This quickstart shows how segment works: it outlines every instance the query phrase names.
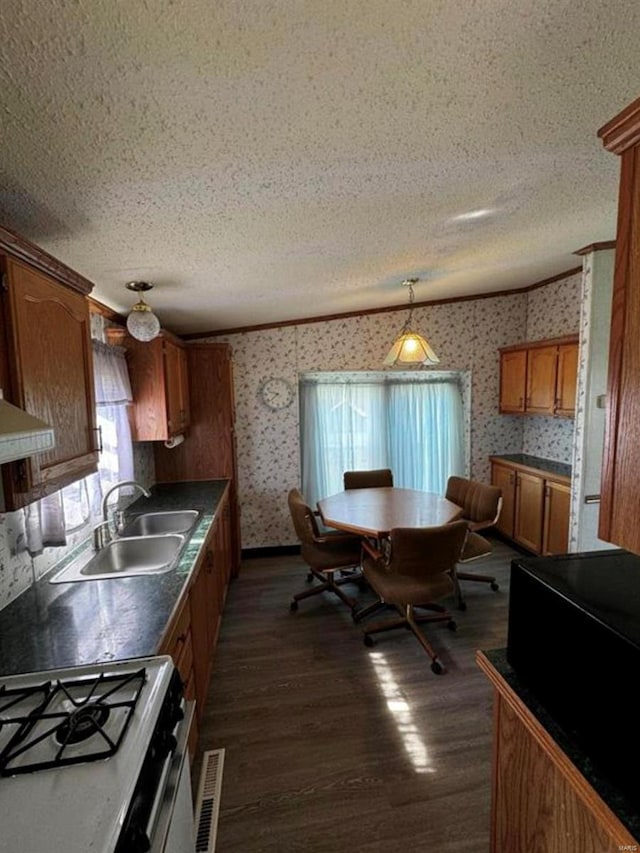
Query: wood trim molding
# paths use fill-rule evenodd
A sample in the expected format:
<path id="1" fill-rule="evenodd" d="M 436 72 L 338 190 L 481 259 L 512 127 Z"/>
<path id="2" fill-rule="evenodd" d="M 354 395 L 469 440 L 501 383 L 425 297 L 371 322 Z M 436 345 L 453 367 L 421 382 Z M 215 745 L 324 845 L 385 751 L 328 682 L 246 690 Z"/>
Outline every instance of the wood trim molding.
<path id="1" fill-rule="evenodd" d="M 126 318 L 115 310 L 105 305 L 92 297 L 87 297 L 89 305 L 89 309 L 90 313 L 99 314 L 108 320 L 122 326 L 126 326 Z"/>
<path id="2" fill-rule="evenodd" d="M 602 141 L 603 145 L 608 151 L 620 155 L 640 141 L 640 98 L 638 98 L 598 130 L 597 135 Z"/>
<path id="3" fill-rule="evenodd" d="M 56 279 L 70 288 L 84 295 L 88 295 L 93 289 L 93 283 L 59 261 L 51 255 L 14 231 L 10 229 L 0 225 L 0 252 L 5 252 L 15 258 L 25 262 Z"/>
<path id="4" fill-rule="evenodd" d="M 281 321 L 277 322 L 235 327 L 182 334 L 182 339 L 186 341 L 212 337 L 218 337 L 233 334 L 268 330 L 279 328 L 325 322 L 333 320 L 407 310 L 409 305 L 405 303 L 376 308 Z M 546 285 L 569 277 L 582 271 L 582 266 L 569 269 L 556 275 L 519 288 L 455 297 L 415 302 L 413 308 L 434 306 L 487 299 L 522 294 L 535 290 Z"/>
<path id="5" fill-rule="evenodd" d="M 573 254 L 580 256 L 586 255 L 597 251 L 608 250 L 615 250 L 616 246 L 616 240 L 611 241 L 595 242 L 575 251 Z"/>

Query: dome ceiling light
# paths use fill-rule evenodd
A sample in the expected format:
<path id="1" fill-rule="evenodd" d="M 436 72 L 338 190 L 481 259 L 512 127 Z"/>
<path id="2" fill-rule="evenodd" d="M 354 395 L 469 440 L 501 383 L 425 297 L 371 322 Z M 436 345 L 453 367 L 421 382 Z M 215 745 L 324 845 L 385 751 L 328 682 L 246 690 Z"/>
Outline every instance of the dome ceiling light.
<path id="1" fill-rule="evenodd" d="M 161 326 L 158 319 L 150 307 L 140 295 L 140 299 L 133 307 L 127 318 L 126 324 L 128 332 L 136 339 L 140 341 L 147 342 L 152 340 L 159 334 Z M 153 288 L 153 284 L 146 282 L 140 282 L 132 281 L 124 285 L 127 289 L 141 294 L 148 291 Z"/>

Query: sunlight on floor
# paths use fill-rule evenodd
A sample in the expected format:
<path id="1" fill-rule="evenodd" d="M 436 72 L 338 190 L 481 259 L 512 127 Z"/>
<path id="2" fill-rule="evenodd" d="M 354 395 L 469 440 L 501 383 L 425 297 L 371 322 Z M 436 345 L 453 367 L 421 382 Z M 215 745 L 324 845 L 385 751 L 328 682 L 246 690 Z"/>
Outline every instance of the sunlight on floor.
<path id="1" fill-rule="evenodd" d="M 393 677 L 391 669 L 384 654 L 380 652 L 371 652 L 369 656 L 372 663 L 382 692 L 387 701 L 387 706 L 393 716 L 397 730 L 401 738 L 405 750 L 414 768 L 417 773 L 434 773 L 435 769 L 430 761 L 427 748 L 415 722 L 409 705 L 399 686 Z"/>

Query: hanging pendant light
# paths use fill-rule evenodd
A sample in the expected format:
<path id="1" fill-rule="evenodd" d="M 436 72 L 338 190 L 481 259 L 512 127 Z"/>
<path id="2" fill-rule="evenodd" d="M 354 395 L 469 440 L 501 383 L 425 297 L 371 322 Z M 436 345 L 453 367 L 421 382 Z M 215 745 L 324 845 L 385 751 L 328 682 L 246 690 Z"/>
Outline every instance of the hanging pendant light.
<path id="1" fill-rule="evenodd" d="M 159 334 L 161 326 L 158 319 L 141 295 L 139 300 L 133 307 L 127 318 L 126 325 L 131 336 L 140 341 L 147 342 L 152 340 Z M 126 284 L 126 288 L 139 294 L 146 292 L 154 287 L 151 283 L 134 281 Z"/>
<path id="2" fill-rule="evenodd" d="M 402 284 L 409 288 L 409 314 L 399 335 L 395 341 L 384 361 L 384 366 L 413 366 L 438 364 L 440 360 L 426 339 L 412 328 L 413 306 L 415 298 L 413 287 L 417 282 L 417 278 L 403 280 Z"/>

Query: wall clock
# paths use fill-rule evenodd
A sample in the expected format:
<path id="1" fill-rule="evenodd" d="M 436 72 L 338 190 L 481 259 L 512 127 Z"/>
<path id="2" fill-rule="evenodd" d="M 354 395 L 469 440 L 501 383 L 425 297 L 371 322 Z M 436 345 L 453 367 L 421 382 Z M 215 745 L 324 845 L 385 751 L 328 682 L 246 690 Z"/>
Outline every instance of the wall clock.
<path id="1" fill-rule="evenodd" d="M 292 404 L 295 397 L 295 393 L 294 386 L 287 379 L 276 377 L 271 377 L 263 382 L 259 388 L 259 396 L 264 405 L 273 410 L 279 410 L 287 408 Z"/>

